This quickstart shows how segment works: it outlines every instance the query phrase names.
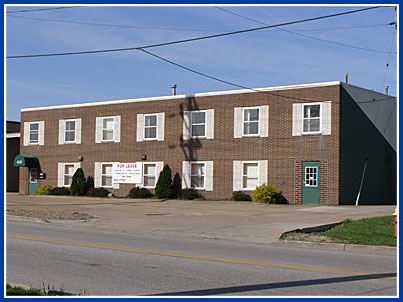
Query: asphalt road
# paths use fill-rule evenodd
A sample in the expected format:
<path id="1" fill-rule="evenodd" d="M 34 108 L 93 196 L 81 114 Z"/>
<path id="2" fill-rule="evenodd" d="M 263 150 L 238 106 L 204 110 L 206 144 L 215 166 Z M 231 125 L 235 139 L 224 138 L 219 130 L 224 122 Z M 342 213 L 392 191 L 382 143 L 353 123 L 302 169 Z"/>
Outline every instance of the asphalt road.
<path id="1" fill-rule="evenodd" d="M 9 282 L 42 288 L 43 284 L 57 290 L 63 288 L 66 292 L 83 294 L 93 296 L 140 296 L 144 295 L 183 296 L 202 296 L 207 295 L 254 296 L 397 296 L 396 256 L 354 253 L 232 242 L 221 240 L 180 238 L 130 234 L 110 231 L 83 229 L 47 224 L 28 223 L 9 221 L 7 227 L 6 280 Z"/>

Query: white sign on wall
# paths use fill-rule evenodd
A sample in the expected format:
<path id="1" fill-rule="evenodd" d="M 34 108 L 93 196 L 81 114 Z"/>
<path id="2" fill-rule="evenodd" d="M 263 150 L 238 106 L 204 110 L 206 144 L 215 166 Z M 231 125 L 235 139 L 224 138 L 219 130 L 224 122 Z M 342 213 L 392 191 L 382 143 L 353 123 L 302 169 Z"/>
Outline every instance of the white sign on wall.
<path id="1" fill-rule="evenodd" d="M 134 183 L 138 184 L 142 182 L 142 166 L 143 166 L 141 162 L 137 162 L 133 163 L 114 163 L 113 166 L 113 183 Z"/>

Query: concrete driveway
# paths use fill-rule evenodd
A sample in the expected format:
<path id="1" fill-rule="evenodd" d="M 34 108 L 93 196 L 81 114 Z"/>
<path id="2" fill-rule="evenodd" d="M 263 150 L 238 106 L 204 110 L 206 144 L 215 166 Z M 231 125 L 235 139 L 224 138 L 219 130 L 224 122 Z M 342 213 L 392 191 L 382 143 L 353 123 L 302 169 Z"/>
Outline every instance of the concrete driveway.
<path id="1" fill-rule="evenodd" d="M 315 226 L 339 222 L 347 218 L 356 219 L 368 217 L 392 215 L 396 206 L 313 206 L 291 205 L 271 205 L 248 202 L 222 201 L 203 201 L 169 200 L 162 201 L 149 199 L 141 200 L 118 198 L 107 199 L 100 198 L 53 196 L 24 196 L 17 194 L 7 194 L 7 210 L 16 209 L 51 211 L 64 211 L 85 213 L 98 218 L 85 221 L 73 221 L 53 220 L 49 223 L 68 225 L 78 227 L 106 229 L 138 234 L 183 237 L 190 237 L 216 239 L 265 244 L 277 241 L 282 233 L 295 229 Z M 9 216 L 7 219 L 26 219 Z"/>

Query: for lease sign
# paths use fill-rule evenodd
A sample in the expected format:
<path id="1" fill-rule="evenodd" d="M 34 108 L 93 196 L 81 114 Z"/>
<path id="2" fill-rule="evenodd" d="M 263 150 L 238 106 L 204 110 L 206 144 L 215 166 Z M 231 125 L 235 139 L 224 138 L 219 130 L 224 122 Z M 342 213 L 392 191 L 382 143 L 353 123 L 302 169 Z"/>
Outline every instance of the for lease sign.
<path id="1" fill-rule="evenodd" d="M 116 183 L 141 183 L 142 175 L 142 164 L 141 162 L 137 162 L 135 163 L 114 163 L 113 166 L 113 182 Z"/>

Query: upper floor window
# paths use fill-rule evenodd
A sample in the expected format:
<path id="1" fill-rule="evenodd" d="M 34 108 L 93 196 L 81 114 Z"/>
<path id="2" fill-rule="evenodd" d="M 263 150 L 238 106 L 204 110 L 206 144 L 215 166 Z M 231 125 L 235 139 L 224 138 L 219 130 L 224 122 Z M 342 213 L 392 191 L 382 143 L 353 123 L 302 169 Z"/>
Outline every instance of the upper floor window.
<path id="1" fill-rule="evenodd" d="M 294 103 L 292 109 L 292 136 L 310 135 L 312 134 L 331 135 L 331 101 L 322 101 L 324 102 L 306 103 Z"/>
<path id="2" fill-rule="evenodd" d="M 206 135 L 206 112 L 204 111 L 198 111 L 196 112 L 191 112 L 191 137 L 197 138 L 198 137 L 205 137 Z"/>
<path id="3" fill-rule="evenodd" d="M 303 107 L 303 133 L 320 133 L 321 131 L 321 105 L 319 104 L 304 104 Z"/>
<path id="4" fill-rule="evenodd" d="M 23 129 L 24 135 L 23 140 L 23 144 L 24 146 L 33 145 L 44 145 L 44 143 L 45 121 L 37 121 L 33 122 L 24 122 Z"/>
<path id="5" fill-rule="evenodd" d="M 142 114 L 137 114 L 137 142 L 146 141 L 153 141 L 151 140 L 164 141 L 164 126 L 165 112 L 160 113 Z"/>
<path id="6" fill-rule="evenodd" d="M 76 128 L 76 121 L 74 120 L 66 120 L 65 123 L 65 142 L 75 142 L 76 140 L 76 134 L 75 136 Z"/>
<path id="7" fill-rule="evenodd" d="M 264 105 L 260 106 L 250 107 L 234 107 L 234 138 L 251 137 L 268 137 L 269 123 L 269 105 Z"/>
<path id="8" fill-rule="evenodd" d="M 34 122 L 29 124 L 29 144 L 38 144 L 39 142 L 39 122 Z"/>
<path id="9" fill-rule="evenodd" d="M 102 121 L 102 141 L 113 141 L 114 135 L 114 117 L 109 117 L 107 118 L 103 118 Z"/>
<path id="10" fill-rule="evenodd" d="M 81 144 L 81 118 L 76 119 L 60 120 L 59 121 L 59 144 Z"/>
<path id="11" fill-rule="evenodd" d="M 157 114 L 146 114 L 148 115 L 144 115 L 144 140 L 150 140 L 157 139 Z"/>
<path id="12" fill-rule="evenodd" d="M 244 108 L 243 111 L 243 135 L 246 136 L 252 136 L 259 135 L 259 108 Z"/>
<path id="13" fill-rule="evenodd" d="M 107 117 L 97 117 L 96 120 L 96 129 L 95 141 L 96 143 L 109 142 L 120 142 L 120 128 L 121 120 L 120 116 L 109 116 Z"/>
<path id="14" fill-rule="evenodd" d="M 214 109 L 207 109 L 209 110 L 191 111 L 183 111 L 183 139 L 188 140 L 193 138 L 212 139 L 214 138 Z"/>

